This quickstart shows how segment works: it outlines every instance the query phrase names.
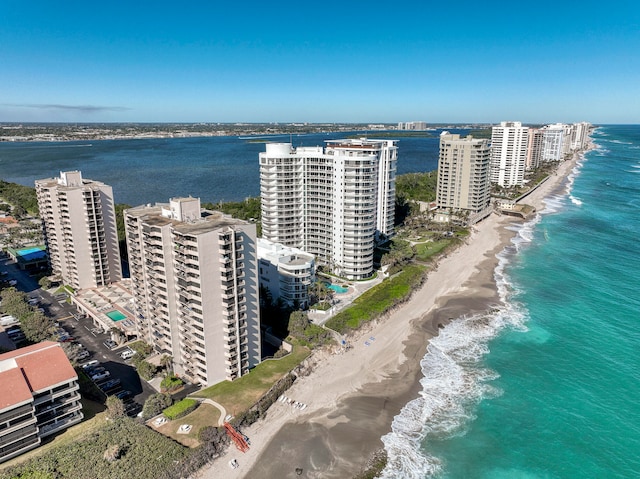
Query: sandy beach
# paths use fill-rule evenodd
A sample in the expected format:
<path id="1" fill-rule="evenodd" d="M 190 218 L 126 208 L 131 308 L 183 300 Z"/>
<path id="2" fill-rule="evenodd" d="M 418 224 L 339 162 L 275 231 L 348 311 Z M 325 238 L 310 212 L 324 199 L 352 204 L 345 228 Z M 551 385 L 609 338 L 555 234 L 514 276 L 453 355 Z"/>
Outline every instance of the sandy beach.
<path id="1" fill-rule="evenodd" d="M 437 334 L 439 326 L 461 315 L 485 311 L 499 301 L 493 276 L 497 261 L 496 256 L 509 242 L 514 233 L 505 226 L 518 221 L 512 217 L 492 215 L 474 227 L 466 243 L 440 261 L 422 286 L 407 303 L 350 338 L 351 349 L 338 355 L 325 352 L 314 353 L 312 373 L 299 379 L 285 395 L 308 406 L 303 411 L 278 401 L 270 408 L 267 417 L 243 431 L 251 439 L 251 449 L 244 455 L 231 446 L 225 455 L 199 473 L 198 478 L 294 478 L 349 478 L 362 470 L 373 453 L 382 447 L 381 436 L 389 432 L 392 420 L 406 403 L 418 395 L 421 372 L 419 363 L 426 351 L 429 339 Z M 543 210 L 545 197 L 562 190 L 565 179 L 578 159 L 577 154 L 572 160 L 563 162 L 555 173 L 523 202 Z M 235 458 L 240 466 L 231 470 L 228 462 Z M 302 469 L 302 473 L 297 475 L 296 468 Z"/>

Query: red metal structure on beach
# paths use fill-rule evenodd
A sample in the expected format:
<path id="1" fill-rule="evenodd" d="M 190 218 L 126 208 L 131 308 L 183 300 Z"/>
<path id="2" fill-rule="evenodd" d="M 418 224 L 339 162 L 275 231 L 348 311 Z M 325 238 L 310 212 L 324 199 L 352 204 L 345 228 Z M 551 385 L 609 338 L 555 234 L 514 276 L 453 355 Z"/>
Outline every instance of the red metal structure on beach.
<path id="1" fill-rule="evenodd" d="M 225 421 L 224 426 L 227 433 L 232 440 L 235 444 L 238 450 L 244 453 L 250 448 L 244 436 L 234 429 L 234 427 L 229 423 Z"/>

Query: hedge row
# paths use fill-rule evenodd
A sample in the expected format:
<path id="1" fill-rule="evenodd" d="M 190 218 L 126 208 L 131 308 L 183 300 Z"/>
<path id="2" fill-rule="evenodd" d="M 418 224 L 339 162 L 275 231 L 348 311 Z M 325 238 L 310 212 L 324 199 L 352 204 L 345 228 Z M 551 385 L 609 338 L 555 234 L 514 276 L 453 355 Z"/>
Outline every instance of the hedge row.
<path id="1" fill-rule="evenodd" d="M 199 403 L 198 401 L 190 398 L 186 398 L 178 402 L 167 408 L 163 411 L 163 415 L 170 420 L 174 420 L 185 416 L 194 410 L 195 410 Z"/>

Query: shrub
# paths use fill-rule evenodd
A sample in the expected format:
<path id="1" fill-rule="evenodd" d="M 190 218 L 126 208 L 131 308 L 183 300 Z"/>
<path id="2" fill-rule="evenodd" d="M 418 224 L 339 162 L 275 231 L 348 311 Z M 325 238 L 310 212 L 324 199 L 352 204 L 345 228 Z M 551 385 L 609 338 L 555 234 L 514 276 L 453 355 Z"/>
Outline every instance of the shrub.
<path id="1" fill-rule="evenodd" d="M 144 404 L 142 413 L 143 415 L 143 419 L 148 419 L 157 415 L 161 413 L 165 409 L 171 405 L 173 401 L 172 397 L 169 394 L 157 393 L 152 395 L 146 400 Z"/>
<path id="2" fill-rule="evenodd" d="M 161 385 L 161 392 L 171 392 L 176 390 L 183 386 L 184 382 L 179 378 L 172 374 L 173 375 L 168 375 L 162 380 Z"/>
<path id="3" fill-rule="evenodd" d="M 153 347 L 143 341 L 136 341 L 128 346 L 139 355 L 138 356 L 142 359 L 146 358 L 153 351 Z"/>
<path id="4" fill-rule="evenodd" d="M 170 420 L 178 419 L 185 416 L 197 408 L 200 403 L 194 399 L 186 398 L 167 408 L 163 411 L 163 415 Z"/>
<path id="5" fill-rule="evenodd" d="M 155 375 L 157 370 L 156 366 L 146 361 L 143 360 L 138 363 L 136 367 L 139 375 L 144 379 L 148 381 L 152 379 Z"/>

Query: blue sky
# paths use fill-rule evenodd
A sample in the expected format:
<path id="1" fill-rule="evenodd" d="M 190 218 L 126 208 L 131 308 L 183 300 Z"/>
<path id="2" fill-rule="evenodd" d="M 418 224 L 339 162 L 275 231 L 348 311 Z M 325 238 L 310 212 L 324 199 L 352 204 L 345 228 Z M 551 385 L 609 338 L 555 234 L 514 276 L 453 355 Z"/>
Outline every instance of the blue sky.
<path id="1" fill-rule="evenodd" d="M 635 1 L 584 2 L 389 2 L 335 1 L 321 2 L 208 2 L 120 1 L 100 2 L 3 0 L 0 4 L 0 121 L 157 122 L 390 122 L 421 120 L 429 122 L 492 122 L 514 120 L 537 123 L 549 122 L 640 123 L 640 9 Z"/>

